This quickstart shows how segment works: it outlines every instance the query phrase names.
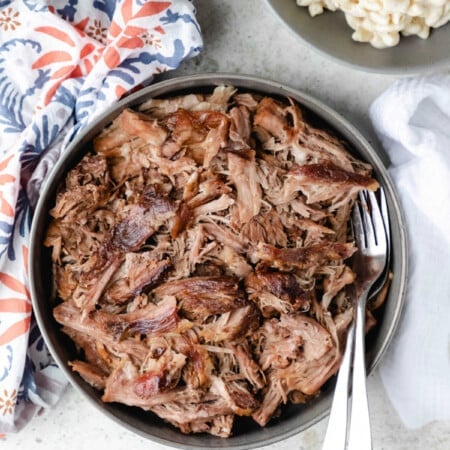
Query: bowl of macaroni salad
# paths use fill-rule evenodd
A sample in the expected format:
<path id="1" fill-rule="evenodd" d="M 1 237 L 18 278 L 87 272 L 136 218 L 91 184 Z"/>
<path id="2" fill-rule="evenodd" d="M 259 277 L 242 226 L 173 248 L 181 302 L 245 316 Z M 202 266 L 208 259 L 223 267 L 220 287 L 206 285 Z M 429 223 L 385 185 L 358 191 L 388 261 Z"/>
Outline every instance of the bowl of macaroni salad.
<path id="1" fill-rule="evenodd" d="M 450 64 L 450 54 L 448 47 L 450 40 L 450 0 L 266 0 L 282 21 L 304 41 L 323 53 L 345 63 L 370 71 L 400 73 L 420 71 Z"/>

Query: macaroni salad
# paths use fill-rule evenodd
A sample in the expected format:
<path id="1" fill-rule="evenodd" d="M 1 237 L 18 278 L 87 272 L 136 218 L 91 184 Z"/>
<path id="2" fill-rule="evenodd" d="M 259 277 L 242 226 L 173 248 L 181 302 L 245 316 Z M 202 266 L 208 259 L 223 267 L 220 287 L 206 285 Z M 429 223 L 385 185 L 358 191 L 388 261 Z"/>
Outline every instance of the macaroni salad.
<path id="1" fill-rule="evenodd" d="M 384 48 L 398 45 L 400 38 L 400 33 L 405 36 L 416 35 L 424 39 L 428 38 L 431 28 L 437 28 L 447 23 L 450 19 L 450 0 L 296 0 L 299 6 L 307 7 L 311 16 L 315 16 L 322 13 L 326 9 L 332 11 L 340 10 L 344 12 L 347 23 L 353 30 L 352 39 L 359 42 L 369 42 L 374 48 Z"/>

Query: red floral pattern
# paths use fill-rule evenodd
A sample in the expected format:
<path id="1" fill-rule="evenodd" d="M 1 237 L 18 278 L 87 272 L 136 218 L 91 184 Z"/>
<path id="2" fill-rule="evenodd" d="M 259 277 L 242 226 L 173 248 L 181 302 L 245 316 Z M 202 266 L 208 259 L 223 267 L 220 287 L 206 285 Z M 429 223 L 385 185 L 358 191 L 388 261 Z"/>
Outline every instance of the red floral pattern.
<path id="1" fill-rule="evenodd" d="M 68 2 L 65 8 L 61 1 L 52 7 L 35 0 L 17 0 L 0 9 L 0 156 L 0 279 L 0 433 L 13 430 L 28 417 L 26 402 L 38 396 L 33 380 L 32 367 L 45 367 L 47 355 L 39 333 L 30 331 L 35 329 L 28 285 L 28 239 L 33 195 L 38 199 L 40 183 L 71 139 L 96 116 L 156 73 L 177 67 L 183 59 L 199 52 L 202 43 L 199 27 L 195 20 L 193 5 L 189 0 L 165 1 L 119 0 L 111 17 L 111 2 L 99 1 Z M 58 395 L 52 392 L 46 398 Z M 25 384 L 19 385 L 21 378 Z"/>

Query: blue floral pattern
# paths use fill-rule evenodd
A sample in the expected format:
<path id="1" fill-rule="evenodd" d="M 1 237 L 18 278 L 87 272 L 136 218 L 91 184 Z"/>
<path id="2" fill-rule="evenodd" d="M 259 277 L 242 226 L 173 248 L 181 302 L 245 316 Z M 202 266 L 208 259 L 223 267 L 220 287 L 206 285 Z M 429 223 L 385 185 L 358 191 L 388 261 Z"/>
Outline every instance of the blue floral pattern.
<path id="1" fill-rule="evenodd" d="M 0 432 L 16 431 L 24 425 L 30 413 L 55 402 L 64 388 L 66 382 L 52 360 L 32 316 L 31 300 L 28 288 L 28 241 L 33 209 L 43 179 L 71 140 L 93 119 L 132 89 L 150 80 L 154 74 L 175 68 L 185 59 L 198 54 L 202 46 L 201 32 L 190 0 L 147 1 L 143 0 L 59 0 L 46 2 L 30 0 L 0 1 Z M 37 382 L 47 377 L 49 383 Z"/>

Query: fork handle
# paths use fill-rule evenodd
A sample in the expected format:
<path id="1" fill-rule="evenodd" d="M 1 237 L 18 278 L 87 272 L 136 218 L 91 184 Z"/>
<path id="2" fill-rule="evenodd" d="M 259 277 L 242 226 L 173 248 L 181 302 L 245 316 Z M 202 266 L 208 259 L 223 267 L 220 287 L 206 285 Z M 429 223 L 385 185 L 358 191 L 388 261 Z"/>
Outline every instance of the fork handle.
<path id="1" fill-rule="evenodd" d="M 365 344 L 365 312 L 368 292 L 365 292 L 361 298 L 357 305 L 355 321 L 355 339 L 352 381 L 351 413 L 350 426 L 348 440 L 348 450 L 372 450 L 372 444 L 369 409 L 366 386 Z"/>
<path id="2" fill-rule="evenodd" d="M 348 331 L 343 359 L 339 370 L 337 379 L 326 433 L 322 448 L 322 450 L 328 450 L 345 449 L 347 432 L 348 418 L 348 405 L 349 383 L 351 368 L 355 327 L 352 323 Z"/>

